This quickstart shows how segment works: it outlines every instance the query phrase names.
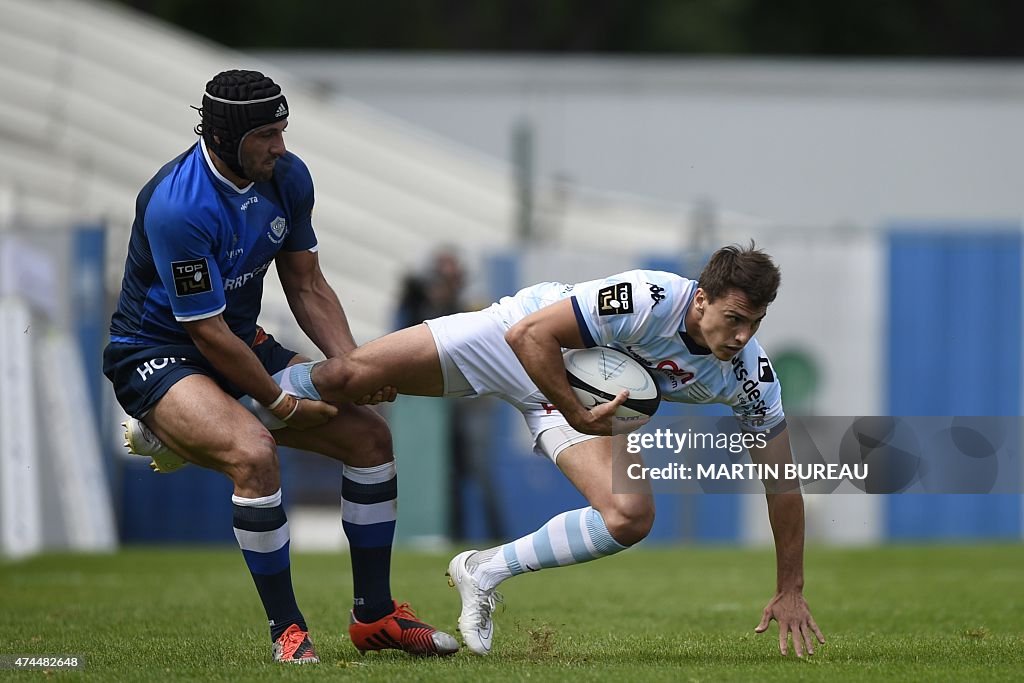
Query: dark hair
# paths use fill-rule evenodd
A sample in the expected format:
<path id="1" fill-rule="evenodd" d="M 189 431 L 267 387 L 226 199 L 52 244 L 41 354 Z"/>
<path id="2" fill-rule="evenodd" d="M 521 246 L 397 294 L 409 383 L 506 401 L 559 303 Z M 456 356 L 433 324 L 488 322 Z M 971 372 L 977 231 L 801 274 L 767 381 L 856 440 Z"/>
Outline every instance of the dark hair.
<path id="1" fill-rule="evenodd" d="M 735 288 L 744 294 L 751 306 L 758 308 L 766 306 L 775 300 L 781 278 L 780 271 L 768 254 L 761 250 L 751 241 L 748 247 L 732 245 L 721 248 L 714 253 L 699 276 L 698 286 L 703 289 L 709 300 L 713 301 Z"/>

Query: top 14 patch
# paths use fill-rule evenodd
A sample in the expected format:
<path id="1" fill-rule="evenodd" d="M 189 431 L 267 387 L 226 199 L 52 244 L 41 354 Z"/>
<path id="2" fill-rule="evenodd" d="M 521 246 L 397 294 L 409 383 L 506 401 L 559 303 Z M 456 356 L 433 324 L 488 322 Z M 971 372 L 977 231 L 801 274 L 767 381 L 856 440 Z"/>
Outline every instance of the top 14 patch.
<path id="1" fill-rule="evenodd" d="M 203 258 L 184 261 L 175 261 L 171 263 L 171 268 L 177 296 L 181 297 L 194 295 L 212 291 L 212 286 L 207 259 Z"/>
<path id="2" fill-rule="evenodd" d="M 624 282 L 607 286 L 598 291 L 598 312 L 600 316 L 633 313 L 634 309 L 631 283 Z"/>

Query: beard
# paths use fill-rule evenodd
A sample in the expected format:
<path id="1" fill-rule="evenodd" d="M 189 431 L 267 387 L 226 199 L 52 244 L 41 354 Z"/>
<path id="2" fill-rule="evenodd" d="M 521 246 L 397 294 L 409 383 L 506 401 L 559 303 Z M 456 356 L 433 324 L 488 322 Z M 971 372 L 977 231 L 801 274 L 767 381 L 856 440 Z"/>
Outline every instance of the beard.
<path id="1" fill-rule="evenodd" d="M 274 165 L 259 164 L 259 166 L 250 159 L 242 158 L 242 169 L 246 178 L 254 182 L 268 182 L 273 176 Z"/>

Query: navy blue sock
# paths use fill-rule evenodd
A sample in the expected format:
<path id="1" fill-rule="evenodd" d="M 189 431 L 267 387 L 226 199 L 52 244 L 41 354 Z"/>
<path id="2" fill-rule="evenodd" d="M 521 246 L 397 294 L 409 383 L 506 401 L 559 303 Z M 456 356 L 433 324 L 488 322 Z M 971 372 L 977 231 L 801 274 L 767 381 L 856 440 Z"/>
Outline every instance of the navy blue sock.
<path id="1" fill-rule="evenodd" d="M 269 620 L 272 641 L 276 640 L 290 625 L 297 624 L 304 630 L 308 630 L 296 602 L 290 576 L 289 537 L 288 524 L 281 501 L 281 490 L 269 496 L 255 499 L 250 499 L 233 496 L 233 523 L 235 535 L 253 579 Z"/>
<path id="2" fill-rule="evenodd" d="M 354 594 L 353 611 L 357 619 L 365 624 L 374 621 L 392 612 L 394 608 L 390 587 L 390 565 L 397 513 L 397 475 L 394 461 L 382 465 L 368 468 L 344 467 L 342 489 L 342 522 L 350 547 Z"/>

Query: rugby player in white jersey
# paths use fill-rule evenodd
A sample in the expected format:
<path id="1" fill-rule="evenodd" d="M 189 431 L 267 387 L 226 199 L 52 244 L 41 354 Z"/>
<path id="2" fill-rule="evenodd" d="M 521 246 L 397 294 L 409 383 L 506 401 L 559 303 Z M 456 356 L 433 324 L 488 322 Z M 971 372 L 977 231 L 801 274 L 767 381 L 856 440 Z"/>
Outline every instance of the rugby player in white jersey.
<path id="1" fill-rule="evenodd" d="M 623 350 L 650 368 L 666 400 L 690 403 L 721 403 L 731 406 L 744 431 L 765 433 L 765 446 L 749 449 L 754 463 L 781 464 L 792 462 L 779 385 L 767 357 L 754 336 L 777 292 L 781 275 L 769 256 L 753 247 L 729 246 L 715 252 L 696 282 L 667 272 L 636 270 L 580 284 L 543 283 L 527 288 L 481 311 L 445 316 L 377 339 L 340 358 L 292 366 L 293 386 L 314 386 L 326 401 L 352 401 L 390 386 L 405 394 L 452 397 L 495 395 L 516 406 L 524 415 L 539 453 L 551 459 L 587 500 L 589 507 L 562 513 L 531 534 L 493 548 L 461 552 L 449 564 L 449 574 L 463 601 L 458 627 L 471 652 L 488 654 L 493 636 L 492 614 L 499 597 L 494 590 L 501 582 L 524 572 L 580 563 L 615 554 L 641 541 L 650 532 L 655 513 L 651 489 L 627 493 L 613 493 L 613 451 L 624 454 L 622 428 L 613 429 L 615 409 L 628 397 L 625 391 L 610 402 L 588 409 L 579 402 L 566 379 L 562 350 L 603 345 Z M 787 655 L 790 635 L 796 656 L 814 653 L 815 640 L 825 642 L 803 596 L 804 506 L 791 482 L 765 481 L 768 512 L 776 547 L 777 585 L 754 631 L 764 633 L 773 619 L 779 623 L 779 650 Z M 616 466 L 629 465 L 616 457 Z"/>

